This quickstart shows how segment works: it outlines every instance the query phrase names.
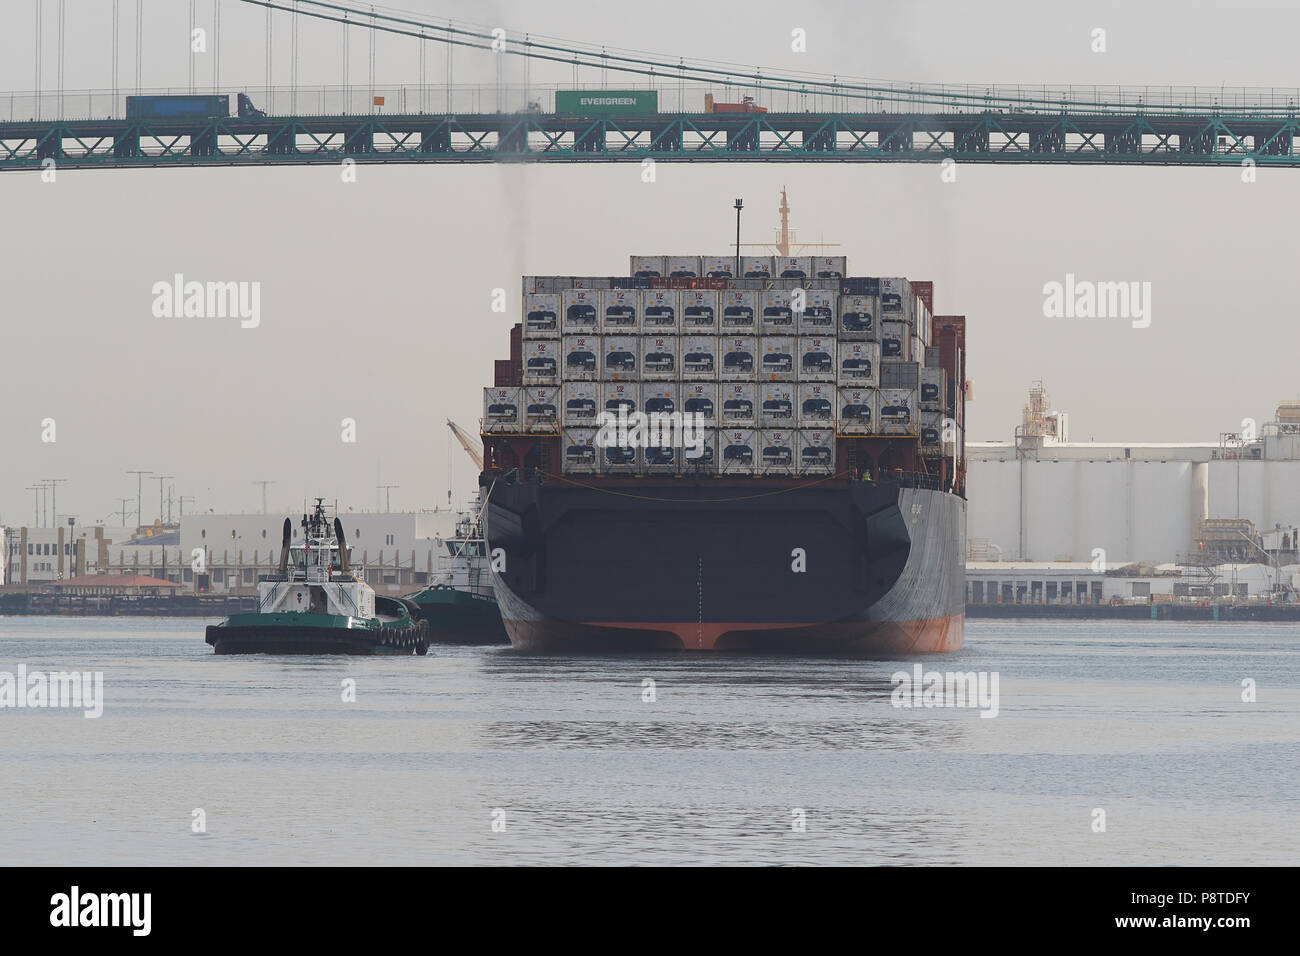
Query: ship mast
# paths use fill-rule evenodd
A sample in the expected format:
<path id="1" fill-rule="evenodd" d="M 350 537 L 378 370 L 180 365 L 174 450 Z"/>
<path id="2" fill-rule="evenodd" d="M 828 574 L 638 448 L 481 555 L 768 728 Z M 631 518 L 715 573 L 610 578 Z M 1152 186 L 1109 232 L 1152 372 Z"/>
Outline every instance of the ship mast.
<path id="1" fill-rule="evenodd" d="M 818 242 L 814 243 L 803 243 L 798 241 L 795 233 L 790 226 L 790 218 L 791 208 L 788 201 L 787 188 L 783 186 L 780 193 L 781 199 L 778 208 L 780 225 L 774 230 L 774 241 L 766 243 L 741 243 L 740 246 L 761 248 L 771 253 L 784 257 L 807 254 L 810 250 L 838 247 L 839 243 Z"/>
<path id="2" fill-rule="evenodd" d="M 790 255 L 790 243 L 789 216 L 790 208 L 788 204 L 786 187 L 783 185 L 781 192 L 781 202 L 779 207 L 780 221 L 780 229 L 777 247 L 778 253 L 785 258 Z"/>

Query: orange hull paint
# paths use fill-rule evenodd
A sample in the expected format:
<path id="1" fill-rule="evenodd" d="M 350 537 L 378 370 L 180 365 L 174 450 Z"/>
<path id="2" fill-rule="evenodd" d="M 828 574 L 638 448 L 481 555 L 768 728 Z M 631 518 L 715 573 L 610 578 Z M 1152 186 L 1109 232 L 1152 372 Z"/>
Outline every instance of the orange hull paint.
<path id="1" fill-rule="evenodd" d="M 594 622 L 582 624 L 560 624 L 556 622 L 504 621 L 515 647 L 522 650 L 553 650 L 576 649 L 603 650 L 759 651 L 774 650 L 816 653 L 865 654 L 878 653 L 899 654 L 944 653 L 962 649 L 964 630 L 964 613 L 945 618 L 900 622 L 848 622 L 813 624 L 713 623 L 654 623 Z"/>

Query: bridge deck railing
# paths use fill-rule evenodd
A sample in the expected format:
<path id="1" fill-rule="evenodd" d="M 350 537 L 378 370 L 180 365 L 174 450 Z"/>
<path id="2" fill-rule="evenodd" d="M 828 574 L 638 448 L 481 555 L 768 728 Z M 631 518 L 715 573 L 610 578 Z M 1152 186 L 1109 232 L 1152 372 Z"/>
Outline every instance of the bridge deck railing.
<path id="1" fill-rule="evenodd" d="M 717 102 L 736 103 L 746 96 L 773 113 L 1102 113 L 1174 113 L 1274 117 L 1294 117 L 1300 108 L 1300 89 L 1225 87 L 1089 87 L 942 85 L 899 85 L 854 89 L 817 84 L 797 85 L 770 83 L 758 77 L 743 82 L 709 83 L 675 81 L 668 77 L 651 82 L 630 81 L 607 89 L 656 89 L 659 113 L 703 113 L 705 93 L 711 93 Z M 247 93 L 256 107 L 273 116 L 315 116 L 409 114 L 555 113 L 555 93 L 559 89 L 598 90 L 607 87 L 582 83 L 558 85 L 508 84 L 256 87 L 229 85 L 222 88 L 141 88 L 139 94 L 230 93 L 233 115 L 236 92 Z M 138 93 L 133 89 L 0 92 L 0 121 L 124 119 L 126 96 Z"/>

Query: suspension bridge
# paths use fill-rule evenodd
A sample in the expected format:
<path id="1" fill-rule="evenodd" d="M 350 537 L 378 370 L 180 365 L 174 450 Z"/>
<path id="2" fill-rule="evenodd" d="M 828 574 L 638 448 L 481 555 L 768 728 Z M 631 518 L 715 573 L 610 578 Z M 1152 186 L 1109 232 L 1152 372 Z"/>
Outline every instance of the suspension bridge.
<path id="1" fill-rule="evenodd" d="M 129 90 L 119 86 L 118 0 L 113 3 L 111 83 L 101 90 L 64 90 L 65 0 L 58 2 L 57 90 L 42 90 L 42 0 L 37 0 L 36 89 L 0 94 L 0 170 L 33 169 L 52 162 L 61 168 L 336 164 L 342 161 L 401 163 L 730 162 L 921 162 L 1211 166 L 1222 165 L 1296 166 L 1300 90 L 1214 87 L 983 87 L 889 83 L 619 50 L 318 0 L 211 0 L 209 23 L 199 24 L 190 0 L 190 29 L 211 30 L 212 83 L 199 86 L 193 57 L 186 88 L 141 87 L 142 0 L 137 0 L 135 83 Z M 221 81 L 222 7 L 261 8 L 265 13 L 266 82 L 255 87 Z M 307 20 L 338 32 L 342 77 L 335 85 L 299 85 L 300 25 Z M 237 98 L 242 108 L 194 116 L 130 116 L 126 98 L 181 94 Z M 419 78 L 410 85 L 375 84 L 376 36 L 416 46 Z M 368 80 L 355 84 L 348 73 L 353 34 L 369 45 Z M 292 82 L 272 84 L 277 35 L 292 61 Z M 530 83 L 533 68 L 571 71 L 571 83 Z M 455 83 L 457 63 L 464 72 L 496 72 L 496 82 Z M 574 92 L 587 92 L 587 102 L 627 100 L 627 107 L 583 108 Z M 429 58 L 445 65 L 445 82 L 428 83 Z M 522 64 L 523 81 L 504 79 L 507 60 Z M 245 48 L 257 38 L 241 34 L 233 39 Z"/>

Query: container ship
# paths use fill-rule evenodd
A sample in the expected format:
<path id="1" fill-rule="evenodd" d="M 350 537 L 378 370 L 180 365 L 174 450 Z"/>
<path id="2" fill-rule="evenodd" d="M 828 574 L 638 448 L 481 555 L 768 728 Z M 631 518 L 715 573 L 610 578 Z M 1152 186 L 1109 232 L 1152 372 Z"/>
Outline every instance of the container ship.
<path id="1" fill-rule="evenodd" d="M 480 494 L 495 593 L 511 643 L 518 649 L 547 652 L 684 650 L 863 655 L 954 651 L 962 646 L 964 625 L 965 487 L 965 316 L 933 316 L 933 283 L 896 278 L 850 277 L 844 256 L 631 256 L 627 277 L 524 277 L 522 321 L 511 330 L 510 357 L 496 362 L 494 386 L 485 389 Z"/>

